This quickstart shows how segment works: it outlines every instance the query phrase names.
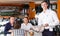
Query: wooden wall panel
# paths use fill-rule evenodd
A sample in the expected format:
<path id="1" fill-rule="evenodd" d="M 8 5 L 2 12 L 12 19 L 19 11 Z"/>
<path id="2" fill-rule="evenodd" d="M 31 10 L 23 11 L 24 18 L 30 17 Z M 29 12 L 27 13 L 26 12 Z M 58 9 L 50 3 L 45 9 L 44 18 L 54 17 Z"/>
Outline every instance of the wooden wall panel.
<path id="1" fill-rule="evenodd" d="M 29 18 L 31 19 L 35 17 L 36 12 L 31 10 L 35 9 L 35 3 L 34 2 L 30 2 L 29 5 L 30 6 L 29 9 Z"/>
<path id="2" fill-rule="evenodd" d="M 58 6 L 57 5 L 57 10 L 59 21 L 60 19 L 60 0 L 58 0 L 57 4 Z"/>

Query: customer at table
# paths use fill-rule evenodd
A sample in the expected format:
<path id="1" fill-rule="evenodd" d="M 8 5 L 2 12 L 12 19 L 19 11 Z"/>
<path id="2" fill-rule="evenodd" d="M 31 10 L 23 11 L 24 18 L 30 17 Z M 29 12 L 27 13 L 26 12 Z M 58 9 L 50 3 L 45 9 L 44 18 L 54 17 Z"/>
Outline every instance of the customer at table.
<path id="1" fill-rule="evenodd" d="M 21 23 L 20 25 L 18 21 L 17 20 L 14 24 L 13 28 L 14 28 L 11 34 L 11 36 L 26 36 L 26 33 L 24 29 L 21 29 Z"/>
<path id="2" fill-rule="evenodd" d="M 11 15 L 10 20 L 5 26 L 4 34 L 11 34 L 13 27 L 13 25 L 15 21 L 15 17 L 13 15 L 12 17 Z"/>
<path id="3" fill-rule="evenodd" d="M 24 17 L 23 19 L 23 23 L 21 24 L 21 28 L 25 30 L 29 30 L 28 31 L 32 28 L 34 28 L 32 24 L 28 22 L 30 21 L 29 20 L 28 17 Z"/>

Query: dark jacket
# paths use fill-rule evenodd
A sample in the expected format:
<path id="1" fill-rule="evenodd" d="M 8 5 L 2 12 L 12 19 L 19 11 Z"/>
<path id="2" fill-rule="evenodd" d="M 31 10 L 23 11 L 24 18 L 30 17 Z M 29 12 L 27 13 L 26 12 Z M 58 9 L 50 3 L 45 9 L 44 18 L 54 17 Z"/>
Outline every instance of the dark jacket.
<path id="1" fill-rule="evenodd" d="M 14 27 L 10 25 L 12 24 L 8 23 L 5 25 L 4 35 L 5 34 L 11 34 L 11 32 L 7 32 L 13 28 Z"/>

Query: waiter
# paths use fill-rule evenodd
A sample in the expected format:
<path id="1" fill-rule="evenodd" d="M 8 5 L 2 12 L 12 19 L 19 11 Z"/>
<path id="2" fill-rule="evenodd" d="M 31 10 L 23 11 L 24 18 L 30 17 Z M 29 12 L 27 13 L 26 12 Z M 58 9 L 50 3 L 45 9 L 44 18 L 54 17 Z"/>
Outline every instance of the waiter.
<path id="1" fill-rule="evenodd" d="M 43 25 L 44 27 L 44 29 L 42 33 L 42 36 L 54 36 L 53 29 L 53 27 L 59 24 L 59 21 L 57 16 L 55 12 L 49 9 L 48 8 L 48 3 L 44 1 L 41 3 L 41 8 L 42 6 L 43 10 L 38 16 L 38 24 L 39 26 Z"/>

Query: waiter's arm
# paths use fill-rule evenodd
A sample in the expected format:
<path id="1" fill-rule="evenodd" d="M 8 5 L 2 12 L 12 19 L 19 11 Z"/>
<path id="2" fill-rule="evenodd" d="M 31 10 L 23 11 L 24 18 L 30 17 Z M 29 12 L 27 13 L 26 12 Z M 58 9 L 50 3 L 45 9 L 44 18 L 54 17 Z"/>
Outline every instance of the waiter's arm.
<path id="1" fill-rule="evenodd" d="M 53 22 L 48 25 L 50 26 L 55 26 L 59 24 L 59 21 L 57 15 L 54 11 L 51 12 L 54 12 L 50 15 L 52 15 Z"/>
<path id="2" fill-rule="evenodd" d="M 38 26 L 41 26 L 42 24 L 42 20 L 43 20 L 41 16 L 39 14 L 38 19 Z"/>

